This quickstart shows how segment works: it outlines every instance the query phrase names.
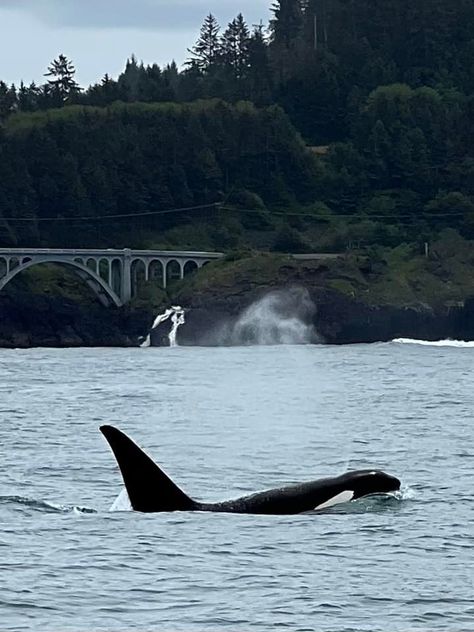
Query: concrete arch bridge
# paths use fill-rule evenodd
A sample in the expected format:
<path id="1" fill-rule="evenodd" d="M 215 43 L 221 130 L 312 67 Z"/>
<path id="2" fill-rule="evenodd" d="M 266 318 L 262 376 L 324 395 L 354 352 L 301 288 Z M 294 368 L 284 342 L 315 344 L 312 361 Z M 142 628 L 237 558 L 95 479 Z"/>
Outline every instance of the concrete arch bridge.
<path id="1" fill-rule="evenodd" d="M 112 304 L 119 306 L 128 303 L 136 293 L 140 280 L 155 280 L 165 289 L 171 280 L 183 278 L 211 261 L 223 258 L 223 253 L 213 252 L 164 251 L 153 250 L 75 249 L 0 249 L 0 291 L 18 274 L 36 265 L 52 263 L 68 267 L 90 286 L 104 305 Z"/>

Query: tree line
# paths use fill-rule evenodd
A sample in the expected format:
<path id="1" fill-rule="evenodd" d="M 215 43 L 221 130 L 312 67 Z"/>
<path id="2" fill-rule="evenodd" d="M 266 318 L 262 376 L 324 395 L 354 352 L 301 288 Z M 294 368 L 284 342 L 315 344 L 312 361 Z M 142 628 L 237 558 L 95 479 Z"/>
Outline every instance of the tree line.
<path id="1" fill-rule="evenodd" d="M 266 226 L 267 207 L 311 201 L 314 178 L 314 164 L 304 144 L 281 109 L 276 106 L 257 108 L 247 101 L 232 105 L 220 100 L 204 100 L 186 104 L 115 104 L 109 107 L 77 106 L 11 117 L 4 127 L 0 142 L 0 225 L 4 241 L 38 244 L 46 241 L 80 246 L 99 241 L 108 245 L 129 245 L 137 237 L 130 228 L 161 233 L 173 227 L 197 221 L 207 222 L 215 228 L 217 207 L 234 205 L 253 212 L 245 222 L 248 228 Z"/>
<path id="2" fill-rule="evenodd" d="M 73 63 L 61 54 L 47 69 L 45 85 L 9 86 L 0 81 L 0 176 L 0 214 L 4 217 L 24 213 L 39 217 L 47 213 L 90 213 L 163 209 L 224 200 L 259 212 L 235 217 L 232 230 L 266 230 L 282 224 L 275 214 L 290 210 L 284 229 L 312 240 L 308 217 L 360 224 L 352 232 L 390 243 L 452 225 L 471 237 L 474 233 L 474 157 L 473 153 L 474 85 L 474 0 L 278 0 L 274 1 L 270 24 L 249 27 L 241 13 L 222 29 L 213 15 L 208 15 L 182 69 L 173 62 L 164 67 L 142 64 L 133 56 L 117 80 L 105 75 L 100 82 L 84 90 L 76 83 Z M 143 128 L 145 120 L 156 143 L 152 147 Z M 258 147 L 248 135 L 250 129 L 262 145 Z M 209 116 L 218 132 L 208 133 Z M 107 125 L 117 138 L 107 138 Z M 93 190 L 104 192 L 100 203 Z M 171 217 L 159 225 L 173 226 Z M 10 236 L 20 234 L 8 224 Z"/>
<path id="3" fill-rule="evenodd" d="M 16 111 L 33 111 L 73 103 L 104 106 L 116 101 L 133 102 L 187 102 L 194 99 L 219 98 L 229 101 L 249 100 L 258 105 L 279 104 L 286 110 L 292 121 L 308 142 L 317 144 L 345 139 L 350 131 L 350 115 L 374 89 L 382 85 L 405 83 L 411 87 L 454 88 L 467 96 L 474 92 L 474 67 L 471 60 L 474 46 L 474 0 L 468 0 L 371 0 L 276 0 L 272 6 L 273 18 L 267 27 L 263 25 L 250 28 L 241 13 L 222 30 L 212 13 L 205 18 L 198 41 L 188 52 L 188 59 L 181 71 L 174 62 L 164 67 L 140 64 L 134 56 L 128 60 L 125 69 L 116 80 L 105 74 L 100 82 L 82 91 L 74 80 L 74 66 L 63 54 L 48 67 L 45 85 L 9 86 L 0 81 L 0 118 Z"/>

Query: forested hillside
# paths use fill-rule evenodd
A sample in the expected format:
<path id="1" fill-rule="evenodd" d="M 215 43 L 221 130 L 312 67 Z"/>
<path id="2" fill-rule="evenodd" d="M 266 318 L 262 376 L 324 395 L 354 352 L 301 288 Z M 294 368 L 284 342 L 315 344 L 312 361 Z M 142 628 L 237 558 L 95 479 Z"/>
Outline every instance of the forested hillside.
<path id="1" fill-rule="evenodd" d="M 248 102 L 233 106 L 219 101 L 203 101 L 190 104 L 117 104 L 107 108 L 72 106 L 63 109 L 13 117 L 6 123 L 2 150 L 0 204 L 4 214 L 3 227 L 13 240 L 17 236 L 22 242 L 64 244 L 78 246 L 98 242 L 109 245 L 129 244 L 146 234 L 161 233 L 171 227 L 200 221 L 209 224 L 209 230 L 226 244 L 229 220 L 215 203 L 239 204 L 253 211 L 249 222 L 262 227 L 268 225 L 265 201 L 268 205 L 311 200 L 314 183 L 314 164 L 304 145 L 291 126 L 283 112 L 277 107 L 258 109 Z M 20 222 L 27 215 L 37 217 L 37 222 Z"/>
<path id="2" fill-rule="evenodd" d="M 223 29 L 209 14 L 184 68 L 145 66 L 132 57 L 117 80 L 105 75 L 100 83 L 83 90 L 75 83 L 73 64 L 62 55 L 49 66 L 44 86 L 0 86 L 0 238 L 2 245 L 17 243 L 32 245 L 172 245 L 232 248 L 248 245 L 279 250 L 340 249 L 354 243 L 396 245 L 403 241 L 427 240 L 448 225 L 470 238 L 474 232 L 474 0 L 280 0 L 273 3 L 271 24 L 250 29 L 241 14 Z"/>

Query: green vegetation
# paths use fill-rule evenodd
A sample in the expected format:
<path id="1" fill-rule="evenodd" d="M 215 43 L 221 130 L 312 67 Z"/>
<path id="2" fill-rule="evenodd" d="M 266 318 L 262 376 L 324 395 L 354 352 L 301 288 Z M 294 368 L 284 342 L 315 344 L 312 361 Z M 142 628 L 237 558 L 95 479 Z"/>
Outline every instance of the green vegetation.
<path id="1" fill-rule="evenodd" d="M 474 1 L 468 0 L 357 0 L 275 0 L 268 30 L 262 25 L 251 31 L 241 14 L 222 30 L 213 16 L 209 15 L 182 71 L 173 62 L 166 67 L 145 66 L 132 57 L 117 80 L 105 75 L 100 83 L 83 90 L 76 84 L 74 65 L 62 55 L 49 65 L 44 86 L 8 86 L 0 81 L 0 245 L 209 248 L 230 251 L 248 248 L 276 252 L 340 251 L 369 248 L 394 248 L 409 242 L 414 253 L 421 253 L 424 242 L 434 242 L 445 228 L 455 229 L 464 239 L 474 238 L 474 64 Z M 396 287 L 404 287 L 400 274 L 412 265 L 400 259 Z M 416 290 L 406 286 L 406 297 Z"/>
<path id="2" fill-rule="evenodd" d="M 173 233 L 163 236 L 165 231 L 204 222 L 208 242 L 229 241 L 232 228 L 232 211 L 219 210 L 214 203 L 234 200 L 237 205 L 249 200 L 261 208 L 251 208 L 253 224 L 263 223 L 266 205 L 309 200 L 314 171 L 312 158 L 281 109 L 275 106 L 259 109 L 249 103 L 227 104 L 221 101 L 200 101 L 190 104 L 115 104 L 106 108 L 79 106 L 11 116 L 4 125 L 0 167 L 0 219 L 3 215 L 4 239 L 21 243 L 77 246 L 94 244 L 131 246 L 173 239 Z M 176 214 L 167 211 L 183 207 L 190 209 Z M 26 216 L 39 221 L 20 222 Z"/>
<path id="3" fill-rule="evenodd" d="M 200 295 L 213 296 L 234 296 L 240 293 L 244 294 L 253 289 L 277 287 L 287 283 L 307 285 L 313 289 L 320 288 L 331 289 L 369 305 L 385 305 L 413 307 L 428 304 L 431 308 L 456 306 L 474 294 L 474 254 L 473 243 L 462 239 L 454 230 L 446 229 L 433 244 L 428 257 L 411 245 L 403 244 L 396 248 L 376 248 L 364 255 L 348 253 L 338 258 L 302 261 L 283 255 L 244 253 L 236 260 L 227 259 L 210 264 L 193 276 L 169 288 L 169 300 L 186 303 Z"/>
<path id="4" fill-rule="evenodd" d="M 45 263 L 40 265 L 34 266 L 16 276 L 2 291 L 3 294 L 7 294 L 14 296 L 20 293 L 34 294 L 44 296 L 56 296 L 75 301 L 88 306 L 97 304 L 97 296 L 90 288 L 75 275 L 71 268 L 68 268 L 54 264 Z"/>

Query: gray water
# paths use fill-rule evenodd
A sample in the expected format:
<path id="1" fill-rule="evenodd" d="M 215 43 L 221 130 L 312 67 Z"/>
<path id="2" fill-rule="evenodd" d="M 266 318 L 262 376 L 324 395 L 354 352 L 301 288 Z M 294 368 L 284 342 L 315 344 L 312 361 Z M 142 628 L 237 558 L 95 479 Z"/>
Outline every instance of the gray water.
<path id="1" fill-rule="evenodd" d="M 297 346 L 214 349 L 42 350 L 0 351 L 0 630 L 5 631 L 201 631 L 286 629 L 330 632 L 436 630 L 465 631 L 474 629 L 474 504 L 473 385 L 474 349 L 391 343 L 345 347 Z M 367 499 L 318 514 L 282 517 L 184 513 L 147 515 L 108 511 L 122 488 L 117 466 L 97 427 L 104 422 L 115 424 L 133 436 L 191 496 L 208 501 L 231 498 L 247 492 L 365 467 L 379 467 L 403 479 L 403 498 Z"/>

